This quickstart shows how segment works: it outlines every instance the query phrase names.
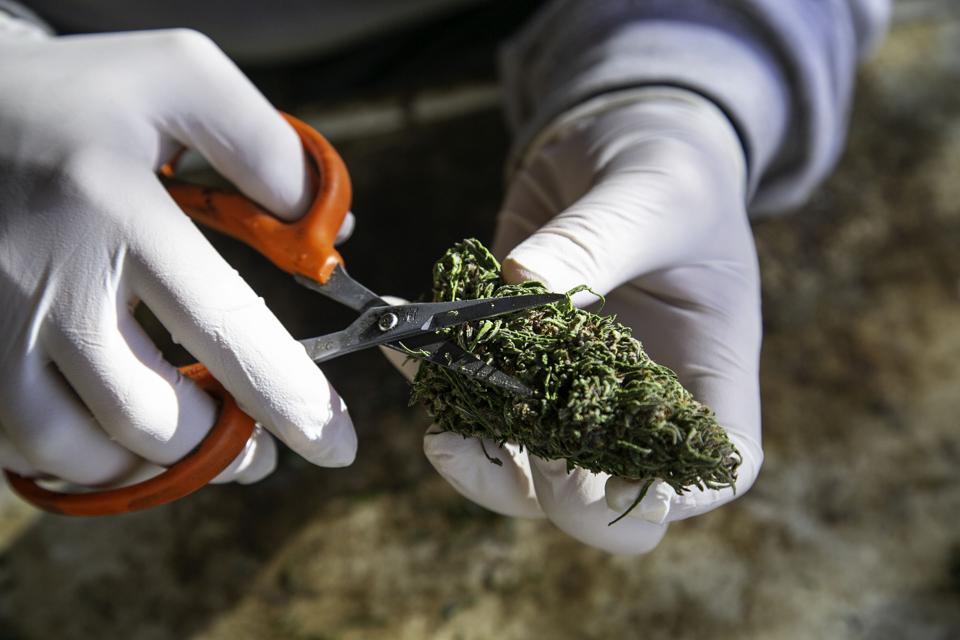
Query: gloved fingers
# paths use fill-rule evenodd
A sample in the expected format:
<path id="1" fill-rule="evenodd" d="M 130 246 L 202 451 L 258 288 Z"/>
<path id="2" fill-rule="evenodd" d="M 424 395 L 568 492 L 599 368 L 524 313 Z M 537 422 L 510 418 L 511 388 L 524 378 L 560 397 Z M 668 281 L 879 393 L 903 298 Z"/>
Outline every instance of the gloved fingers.
<path id="1" fill-rule="evenodd" d="M 721 236 L 728 225 L 745 225 L 744 200 L 745 165 L 739 139 L 724 115 L 711 105 L 691 107 L 685 102 L 643 104 L 600 116 L 540 149 L 512 179 L 500 215 L 493 251 L 504 258 L 504 273 L 508 280 L 538 280 L 560 292 L 585 283 L 601 295 L 640 275 L 676 265 L 695 257 L 733 253 Z M 685 118 L 683 128 L 677 126 L 679 117 Z"/>
<path id="2" fill-rule="evenodd" d="M 758 276 L 755 269 L 733 271 L 720 264 L 664 271 L 619 288 L 608 297 L 604 311 L 617 315 L 618 319 L 631 327 L 652 359 L 676 371 L 680 382 L 697 400 L 712 408 L 741 455 L 741 463 L 737 473 L 736 489 L 693 489 L 680 495 L 662 482 L 654 485 L 639 506 L 630 515 L 658 522 L 668 522 L 703 513 L 744 494 L 756 479 L 763 459 L 760 428 L 759 361 L 761 329 Z M 633 503 L 641 484 L 612 479 L 607 486 L 607 500 L 616 509 Z"/>
<path id="3" fill-rule="evenodd" d="M 256 424 L 254 432 L 241 453 L 235 458 L 232 463 L 210 482 L 215 484 L 231 482 L 237 482 L 241 484 L 252 484 L 268 476 L 275 470 L 277 462 L 277 452 L 276 445 L 271 435 L 259 425 Z"/>
<path id="4" fill-rule="evenodd" d="M 565 460 L 548 461 L 531 454 L 530 463 L 533 481 L 539 503 L 548 518 L 565 533 L 584 543 L 611 553 L 633 555 L 650 552 L 658 543 L 666 532 L 667 526 L 634 518 L 626 518 L 610 524 L 623 513 L 610 508 L 605 499 L 606 474 L 596 474 L 580 469 L 567 472 Z"/>
<path id="5" fill-rule="evenodd" d="M 165 63 L 162 67 L 163 78 L 153 86 L 164 95 L 157 96 L 154 106 L 156 123 L 160 130 L 203 155 L 216 169 L 245 193 L 282 219 L 294 220 L 304 213 L 313 196 L 302 145 L 295 131 L 227 56 L 209 38 L 198 32 L 180 29 L 163 32 Z"/>
<path id="6" fill-rule="evenodd" d="M 110 438 L 142 458 L 159 465 L 168 465 L 180 459 L 198 445 L 217 419 L 217 408 L 214 400 L 169 364 L 133 317 L 121 300 L 115 307 L 101 310 L 100 316 L 79 318 L 63 309 L 56 310 L 51 328 L 45 332 L 45 344 L 64 376 Z"/>
<path id="7" fill-rule="evenodd" d="M 158 349 L 124 307 L 107 325 L 117 324 L 119 331 L 106 327 L 100 331 L 97 341 L 78 347 L 74 344 L 58 344 L 58 357 L 63 371 L 72 373 L 68 377 L 100 424 L 113 440 L 154 464 L 168 467 L 194 449 L 205 436 L 217 418 L 216 404 L 213 399 L 164 360 Z M 269 434 L 258 426 L 242 452 L 211 482 L 220 483 L 235 481 L 246 484 L 258 481 L 275 469 L 277 456 L 275 444 Z"/>
<path id="8" fill-rule="evenodd" d="M 685 164 L 675 159 L 671 162 L 665 156 L 689 153 L 677 148 L 677 143 L 657 141 L 632 150 L 635 155 L 649 157 L 644 162 L 634 161 L 630 169 L 606 176 L 586 193 L 513 248 L 503 262 L 506 277 L 521 280 L 537 279 L 556 291 L 565 291 L 580 284 L 587 284 L 601 296 L 634 277 L 679 263 L 695 254 L 695 249 L 716 226 L 709 211 L 715 206 L 701 198 L 704 189 L 694 183 L 699 177 L 680 174 Z M 498 247 L 530 230 L 523 220 L 524 205 L 515 191 L 511 191 L 499 221 Z M 710 197 L 721 199 L 733 189 L 730 185 L 713 184 Z M 686 222 L 678 224 L 676 218 L 682 215 Z M 517 186 L 516 190 L 525 191 L 530 187 Z"/>
<path id="9" fill-rule="evenodd" d="M 354 214 L 350 211 L 348 211 L 338 231 L 334 241 L 335 246 L 339 246 L 348 240 L 352 235 L 355 230 L 356 224 L 356 220 Z"/>
<path id="10" fill-rule="evenodd" d="M 763 460 L 762 450 L 759 442 L 726 427 L 730 438 L 740 454 L 741 460 L 734 488 L 693 487 L 679 493 L 668 484 L 659 480 L 654 482 L 638 505 L 628 516 L 659 524 L 685 519 L 705 513 L 725 504 L 745 494 L 756 480 Z M 610 508 L 622 513 L 632 506 L 645 484 L 620 478 L 610 477 L 606 484 L 605 490 L 606 502 Z"/>
<path id="11" fill-rule="evenodd" d="M 0 404 L 3 410 L 2 420 L 6 437 L 32 470 L 85 486 L 94 486 L 112 483 L 124 477 L 142 461 L 106 435 L 53 364 L 40 361 L 39 357 L 27 357 L 23 362 L 18 381 L 14 384 L 6 384 L 0 392 Z"/>
<path id="12" fill-rule="evenodd" d="M 38 473 L 34 466 L 24 457 L 5 434 L 1 426 L 0 429 L 0 468 L 12 471 L 20 475 L 28 477 L 36 476 Z"/>
<path id="13" fill-rule="evenodd" d="M 241 408 L 306 459 L 317 465 L 335 467 L 350 465 L 356 455 L 357 439 L 344 403 L 306 353 L 235 270 L 228 265 L 153 180 L 152 188 L 158 200 L 154 215 L 142 221 L 130 249 L 131 286 L 177 340 L 199 359 L 236 399 Z"/>
<path id="14" fill-rule="evenodd" d="M 138 473 L 176 462 L 196 447 L 216 420 L 217 412 L 215 401 L 167 362 L 145 332 L 133 318 L 125 304 L 120 303 L 114 312 L 100 318 L 83 318 L 91 323 L 81 328 L 73 322 L 67 332 L 50 327 L 45 333 L 46 348 L 57 354 L 56 361 L 66 380 L 91 412 L 110 439 L 142 458 Z M 275 446 L 268 434 L 258 429 L 232 464 L 216 478 L 217 482 L 237 481 L 243 483 L 257 481 L 274 470 L 276 459 Z M 79 335 L 96 336 L 95 340 L 77 339 Z M 130 477 L 113 477 L 116 481 L 129 482 Z M 54 324 L 63 317 L 53 314 Z"/>
<path id="15" fill-rule="evenodd" d="M 429 428 L 424 437 L 424 451 L 428 459 L 440 475 L 446 480 L 464 497 L 490 510 L 507 516 L 530 518 L 543 518 L 543 513 L 538 504 L 531 477 L 528 455 L 516 445 L 508 443 L 502 446 L 488 439 L 466 438 L 453 432 L 442 432 L 434 425 Z M 499 465 L 491 460 L 499 460 Z"/>
<path id="16" fill-rule="evenodd" d="M 640 503 L 627 515 L 655 523 L 665 523 L 688 518 L 708 512 L 745 494 L 756 480 L 763 460 L 762 448 L 759 441 L 729 426 L 723 425 L 741 457 L 734 488 L 691 487 L 679 493 L 665 482 L 658 480 L 653 483 Z M 611 477 L 606 484 L 606 501 L 610 508 L 622 512 L 634 504 L 645 483 L 625 480 L 621 478 Z"/>

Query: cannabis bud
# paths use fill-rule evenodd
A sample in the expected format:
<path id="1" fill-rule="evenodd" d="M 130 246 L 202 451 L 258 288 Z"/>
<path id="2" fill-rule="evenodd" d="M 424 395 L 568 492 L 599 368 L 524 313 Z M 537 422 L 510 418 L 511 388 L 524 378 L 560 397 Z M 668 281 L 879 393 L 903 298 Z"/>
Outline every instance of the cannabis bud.
<path id="1" fill-rule="evenodd" d="M 469 437 L 485 437 L 501 443 L 512 442 L 545 459 L 564 459 L 569 469 L 579 467 L 645 483 L 635 506 L 656 478 L 669 483 L 679 494 L 693 487 L 732 488 L 741 457 L 710 409 L 695 400 L 681 385 L 673 371 L 650 360 L 629 329 L 610 316 L 602 316 L 574 307 L 570 296 L 587 287 L 577 287 L 558 303 L 445 329 L 444 334 L 491 365 L 516 377 L 535 392 L 532 396 L 520 396 L 429 363 L 422 364 L 413 384 L 411 402 L 421 401 L 440 428 Z M 502 281 L 500 264 L 478 240 L 468 239 L 451 247 L 433 267 L 433 300 L 445 301 L 546 293 L 546 287 L 534 281 L 510 286 Z"/>

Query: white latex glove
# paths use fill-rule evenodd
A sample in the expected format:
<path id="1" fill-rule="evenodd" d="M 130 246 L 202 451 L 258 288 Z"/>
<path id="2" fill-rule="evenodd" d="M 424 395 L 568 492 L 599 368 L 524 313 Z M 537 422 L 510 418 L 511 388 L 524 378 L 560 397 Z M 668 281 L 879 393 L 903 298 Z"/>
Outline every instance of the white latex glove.
<path id="1" fill-rule="evenodd" d="M 597 99 L 560 119 L 542 135 L 511 182 L 500 217 L 494 248 L 503 261 L 507 281 L 539 280 L 558 293 L 584 283 L 607 298 L 602 313 L 613 313 L 635 333 L 655 361 L 670 367 L 698 400 L 712 407 L 742 455 L 735 494 L 740 496 L 752 485 L 761 464 L 758 364 L 761 333 L 758 265 L 745 208 L 745 165 L 741 143 L 726 117 L 709 101 L 682 90 L 651 88 Z M 607 526 L 634 502 L 642 484 L 580 470 L 567 473 L 565 461 L 545 461 L 509 445 L 501 449 L 492 441 L 484 441 L 485 450 L 501 459 L 503 467 L 489 463 L 479 442 L 453 433 L 435 433 L 435 426 L 424 439 L 424 449 L 434 467 L 464 496 L 492 510 L 509 516 L 550 518 L 561 530 L 586 543 L 616 553 L 642 553 L 654 548 L 665 532 L 667 522 L 706 512 L 736 497 L 732 490 L 696 490 L 680 495 L 658 480 L 628 518 Z M 592 297 L 585 294 L 577 302 L 590 302 Z"/>
<path id="2" fill-rule="evenodd" d="M 345 466 L 355 457 L 356 437 L 344 404 L 300 346 L 170 198 L 154 174 L 181 144 L 198 151 L 244 192 L 286 220 L 302 214 L 312 193 L 298 136 L 213 42 L 196 32 L 175 30 L 56 38 L 0 38 L 0 373 L 0 465 L 24 474 L 52 476 L 85 485 L 113 484 L 149 463 L 166 466 L 187 454 L 204 436 L 216 419 L 216 403 L 166 361 L 131 315 L 131 307 L 141 299 L 180 342 L 220 380 L 248 414 L 308 460 L 322 466 Z M 258 428 L 246 449 L 218 479 L 253 482 L 275 467 L 276 448 L 267 432 Z"/>

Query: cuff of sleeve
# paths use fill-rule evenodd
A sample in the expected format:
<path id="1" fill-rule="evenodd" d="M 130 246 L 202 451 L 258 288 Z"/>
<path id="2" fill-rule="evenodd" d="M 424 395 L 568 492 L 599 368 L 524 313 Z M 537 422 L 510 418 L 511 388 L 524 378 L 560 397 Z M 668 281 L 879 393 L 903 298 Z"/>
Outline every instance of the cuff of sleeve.
<path id="1" fill-rule="evenodd" d="M 553 0 L 502 51 L 501 68 L 508 117 L 517 134 L 513 158 L 519 158 L 540 128 L 571 108 L 604 93 L 645 86 L 673 86 L 702 94 L 725 112 L 741 138 L 749 168 L 748 211 L 755 218 L 799 207 L 835 164 L 844 142 L 858 48 L 880 29 L 883 19 L 865 20 L 859 34 L 848 2 L 786 2 L 779 0 Z M 887 0 L 870 0 L 881 7 Z"/>
<path id="2" fill-rule="evenodd" d="M 11 0 L 0 0 L 0 39 L 14 38 L 41 39 L 56 35 L 51 27 L 31 10 L 24 6 Z"/>
<path id="3" fill-rule="evenodd" d="M 559 16 L 543 15 L 503 51 L 502 68 L 508 102 L 508 116 L 518 131 L 510 166 L 523 157 L 528 146 L 545 126 L 576 106 L 601 95 L 638 87 L 665 86 L 689 90 L 704 96 L 723 110 L 741 137 L 748 166 L 748 199 L 752 197 L 765 170 L 772 162 L 787 134 L 790 101 L 787 83 L 767 49 L 731 16 L 724 16 L 724 28 L 718 28 L 716 16 L 699 16 L 697 21 L 676 18 L 630 15 L 627 21 L 619 7 L 614 16 L 603 17 L 602 11 L 580 16 L 563 15 L 563 25 L 576 24 L 576 29 L 549 23 Z"/>

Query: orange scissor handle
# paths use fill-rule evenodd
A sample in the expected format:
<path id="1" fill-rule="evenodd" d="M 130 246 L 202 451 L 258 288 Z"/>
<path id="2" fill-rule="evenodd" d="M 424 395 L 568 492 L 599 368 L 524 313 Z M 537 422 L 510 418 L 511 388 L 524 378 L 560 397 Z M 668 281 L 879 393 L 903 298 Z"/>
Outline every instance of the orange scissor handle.
<path id="1" fill-rule="evenodd" d="M 217 423 L 200 444 L 189 454 L 160 474 L 145 481 L 121 488 L 77 493 L 64 493 L 43 488 L 34 479 L 23 477 L 8 470 L 4 473 L 13 490 L 33 505 L 51 512 L 76 516 L 109 515 L 135 511 L 161 505 L 181 498 L 203 487 L 229 465 L 242 450 L 254 431 L 254 420 L 241 411 L 235 401 L 211 375 L 203 365 L 199 363 L 180 368 L 181 373 L 191 378 L 195 383 L 220 401 L 220 412 Z"/>
<path id="2" fill-rule="evenodd" d="M 310 126 L 291 116 L 283 114 L 299 135 L 309 160 L 311 174 L 317 193 L 307 213 L 297 222 L 283 222 L 239 193 L 187 183 L 173 179 L 173 166 L 168 164 L 161 170 L 170 193 L 185 212 L 194 220 L 246 243 L 267 257 L 279 268 L 289 273 L 302 275 L 322 283 L 326 282 L 335 267 L 344 261 L 334 247 L 334 240 L 350 206 L 351 186 L 345 165 L 331 144 Z M 229 465 L 243 449 L 253 432 L 254 420 L 241 411 L 235 401 L 201 363 L 184 367 L 179 370 L 220 401 L 220 413 L 216 424 L 196 449 L 157 476 L 140 483 L 121 488 L 79 493 L 61 493 L 41 487 L 35 480 L 5 470 L 9 484 L 20 496 L 37 507 L 53 512 L 70 515 L 110 515 L 145 509 L 179 499 L 203 487 Z"/>
<path id="3" fill-rule="evenodd" d="M 160 171 L 167 177 L 167 189 L 183 210 L 197 222 L 228 235 L 252 247 L 272 261 L 278 268 L 289 273 L 302 275 L 322 283 L 326 282 L 336 265 L 344 262 L 334 245 L 334 241 L 351 203 L 351 183 L 345 164 L 331 144 L 309 125 L 287 114 L 282 114 L 299 135 L 307 155 L 313 180 L 317 190 L 314 200 L 306 214 L 296 222 L 283 222 L 238 192 L 201 186 L 171 179 L 173 169 L 169 164 Z"/>

